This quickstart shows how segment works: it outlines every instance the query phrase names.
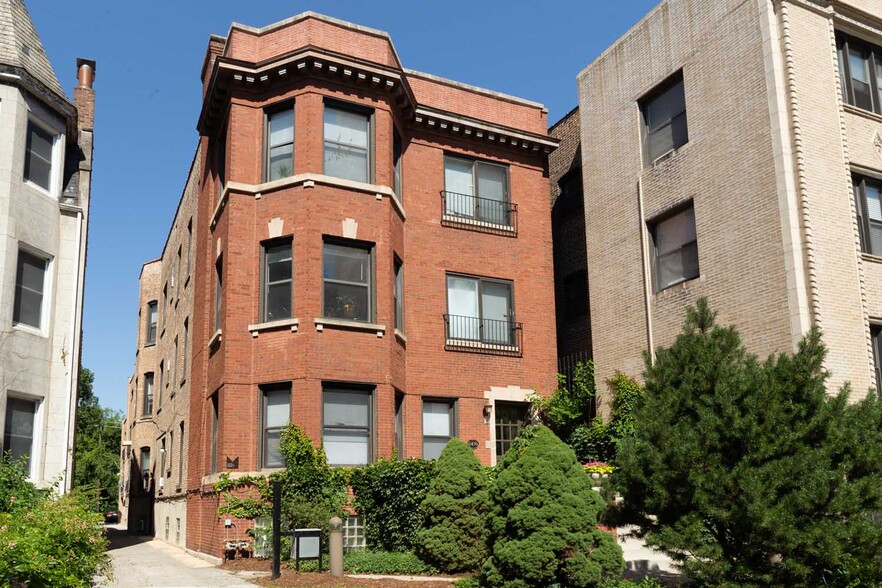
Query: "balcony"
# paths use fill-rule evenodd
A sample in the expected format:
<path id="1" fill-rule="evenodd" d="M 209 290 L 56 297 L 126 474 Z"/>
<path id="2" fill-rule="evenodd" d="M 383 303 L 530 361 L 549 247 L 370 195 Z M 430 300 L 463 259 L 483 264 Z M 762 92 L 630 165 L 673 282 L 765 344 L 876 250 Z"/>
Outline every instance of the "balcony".
<path id="1" fill-rule="evenodd" d="M 522 354 L 522 324 L 508 320 L 499 320 L 444 314 L 446 333 L 445 350 L 452 351 L 460 351 L 520 357 Z"/>
<path id="2" fill-rule="evenodd" d="M 482 198 L 471 195 L 446 191 L 442 191 L 442 212 L 441 225 L 448 226 L 507 236 L 517 236 L 517 205 L 507 201 Z"/>

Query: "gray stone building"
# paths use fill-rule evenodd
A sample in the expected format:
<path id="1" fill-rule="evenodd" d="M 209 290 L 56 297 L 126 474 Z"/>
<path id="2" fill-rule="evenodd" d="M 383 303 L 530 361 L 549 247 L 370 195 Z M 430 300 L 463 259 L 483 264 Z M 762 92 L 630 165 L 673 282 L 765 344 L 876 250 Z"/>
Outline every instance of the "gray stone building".
<path id="1" fill-rule="evenodd" d="M 882 287 L 882 3 L 878 0 L 664 0 L 578 75 L 580 132 L 592 350 L 601 382 L 617 369 L 639 377 L 643 368 L 642 352 L 671 344 L 681 328 L 687 305 L 706 295 L 723 323 L 737 326 L 748 349 L 760 355 L 792 351 L 811 326 L 821 327 L 829 352 L 826 362 L 831 392 L 850 381 L 856 398 L 879 386 Z"/>
<path id="2" fill-rule="evenodd" d="M 42 487 L 57 483 L 60 491 L 68 490 L 72 484 L 74 423 L 80 352 L 83 288 L 91 186 L 95 62 L 79 59 L 77 65 L 78 82 L 72 102 L 62 89 L 22 0 L 0 0 L 0 433 L 3 451 L 17 458 L 25 458 L 30 479 Z"/>

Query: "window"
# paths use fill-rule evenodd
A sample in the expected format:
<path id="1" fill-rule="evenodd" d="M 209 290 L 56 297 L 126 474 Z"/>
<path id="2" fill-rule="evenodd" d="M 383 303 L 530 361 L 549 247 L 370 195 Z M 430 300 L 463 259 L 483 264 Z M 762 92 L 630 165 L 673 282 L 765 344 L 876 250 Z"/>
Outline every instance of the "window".
<path id="1" fill-rule="evenodd" d="M 215 158 L 217 170 L 218 194 L 222 196 L 226 182 L 226 153 L 227 131 L 226 126 L 217 136 L 215 147 Z"/>
<path id="2" fill-rule="evenodd" d="M 447 275 L 448 319 L 448 338 L 497 344 L 510 345 L 514 343 L 514 335 L 512 282 L 455 275 Z"/>
<path id="3" fill-rule="evenodd" d="M 216 262 L 216 284 L 215 307 L 215 330 L 220 331 L 222 323 L 222 301 L 223 293 L 222 258 Z"/>
<path id="4" fill-rule="evenodd" d="M 343 542 L 344 552 L 348 552 L 357 549 L 362 549 L 366 548 L 366 538 L 363 520 L 360 515 L 349 515 L 343 523 Z"/>
<path id="5" fill-rule="evenodd" d="M 144 375 L 144 393 L 143 416 L 151 416 L 153 411 L 154 378 L 154 373 L 149 372 Z"/>
<path id="6" fill-rule="evenodd" d="M 564 304 L 566 317 L 570 319 L 582 316 L 588 313 L 588 289 L 587 274 L 585 270 L 581 270 L 566 277 L 564 281 Z"/>
<path id="7" fill-rule="evenodd" d="M 510 402 L 495 402 L 496 456 L 498 464 L 525 426 L 529 423 L 529 405 L 524 403 Z"/>
<path id="8" fill-rule="evenodd" d="M 853 179 L 854 192 L 861 247 L 863 252 L 882 256 L 882 181 L 854 174 Z"/>
<path id="9" fill-rule="evenodd" d="M 174 341 L 173 350 L 173 354 L 169 361 L 170 361 L 170 383 L 173 390 L 177 381 L 177 362 L 179 347 L 179 341 L 177 335 Z"/>
<path id="10" fill-rule="evenodd" d="M 871 325 L 871 334 L 874 359 L 875 379 L 875 383 L 877 394 L 882 395 L 882 325 Z"/>
<path id="11" fill-rule="evenodd" d="M 659 85 L 639 102 L 643 120 L 644 162 L 647 166 L 662 156 L 678 148 L 688 142 L 687 119 L 682 70 Z"/>
<path id="12" fill-rule="evenodd" d="M 325 388 L 323 392 L 323 445 L 327 455 L 328 464 L 336 466 L 345 465 L 364 465 L 372 462 L 371 437 L 371 424 L 372 420 L 371 401 L 372 395 L 370 391 L 341 388 Z"/>
<path id="13" fill-rule="evenodd" d="M 423 459 L 437 459 L 446 445 L 455 434 L 454 410 L 455 402 L 447 400 L 429 401 L 424 400 L 422 411 L 423 443 Z"/>
<path id="14" fill-rule="evenodd" d="M 166 317 L 168 313 L 168 284 L 166 283 L 163 288 L 163 305 L 161 310 L 160 323 L 160 329 L 161 335 L 165 330 Z"/>
<path id="15" fill-rule="evenodd" d="M 177 256 L 175 268 L 176 279 L 179 289 L 181 286 L 181 279 L 180 275 L 183 268 L 182 265 L 182 246 L 179 246 L 177 253 Z M 180 299 L 180 293 L 179 296 Z"/>
<path id="16" fill-rule="evenodd" d="M 164 436 L 160 440 L 160 466 L 159 471 L 160 485 L 160 489 L 163 486 L 166 469 L 167 456 L 166 439 Z"/>
<path id="17" fill-rule="evenodd" d="M 397 131 L 393 131 L 393 190 L 399 201 L 403 203 L 402 167 L 403 145 L 402 140 Z"/>
<path id="18" fill-rule="evenodd" d="M 151 458 L 151 451 L 149 447 L 142 447 L 140 451 L 140 459 L 142 487 L 144 491 L 149 491 L 150 485 L 150 478 L 151 466 L 150 462 Z"/>
<path id="19" fill-rule="evenodd" d="M 46 277 L 48 266 L 47 260 L 24 250 L 20 249 L 18 253 L 17 268 L 13 314 L 13 323 L 22 324 L 40 329 L 42 325 L 42 315 Z"/>
<path id="20" fill-rule="evenodd" d="M 10 452 L 13 460 L 27 463 L 33 455 L 33 448 L 35 428 L 35 421 L 38 402 L 10 397 L 7 397 L 2 453 Z"/>
<path id="21" fill-rule="evenodd" d="M 187 274 L 189 278 L 191 272 L 192 256 L 192 219 L 188 222 L 187 231 Z"/>
<path id="22" fill-rule="evenodd" d="M 396 454 L 398 459 L 404 459 L 403 432 L 404 434 L 403 407 L 404 395 L 396 390 L 395 395 L 394 431 L 395 439 L 394 438 Z"/>
<path id="23" fill-rule="evenodd" d="M 185 318 L 183 325 L 183 340 L 181 360 L 181 384 L 183 384 L 187 377 L 187 364 L 188 356 L 189 334 L 189 318 Z"/>
<path id="24" fill-rule="evenodd" d="M 179 443 L 179 455 L 177 473 L 177 487 L 180 488 L 182 484 L 183 474 L 184 448 L 184 424 L 185 423 L 181 422 L 179 428 L 178 445 Z"/>
<path id="25" fill-rule="evenodd" d="M 460 158 L 448 155 L 445 159 L 445 187 L 444 200 L 445 204 L 444 215 L 461 217 L 504 226 L 511 226 L 511 206 L 509 202 L 508 179 L 508 168 L 502 165 Z"/>
<path id="26" fill-rule="evenodd" d="M 344 179 L 365 182 L 371 182 L 370 163 L 370 151 L 371 115 L 356 107 L 351 110 L 325 104 L 324 112 L 324 174 Z"/>
<path id="27" fill-rule="evenodd" d="M 156 301 L 148 302 L 148 309 L 147 318 L 148 324 L 146 345 L 155 344 L 157 333 L 157 321 L 158 305 Z"/>
<path id="28" fill-rule="evenodd" d="M 218 392 L 217 392 L 210 398 L 211 406 L 211 443 L 209 473 L 217 473 L 218 449 L 219 407 Z"/>
<path id="29" fill-rule="evenodd" d="M 159 364 L 160 377 L 159 404 L 161 406 L 162 391 L 167 385 L 166 377 L 165 360 L 161 360 Z"/>
<path id="30" fill-rule="evenodd" d="M 262 312 L 261 320 L 265 322 L 283 319 L 291 318 L 292 314 L 292 244 L 290 240 L 263 245 L 262 292 L 261 298 Z"/>
<path id="31" fill-rule="evenodd" d="M 170 477 L 173 470 L 173 463 L 174 441 L 174 432 L 169 432 L 168 453 L 168 462 L 167 467 L 164 471 L 164 475 L 167 482 Z"/>
<path id="32" fill-rule="evenodd" d="M 879 86 L 882 81 L 882 48 L 877 47 L 853 37 L 841 33 L 837 33 L 838 56 L 843 99 L 848 104 L 866 110 L 882 114 L 882 97 Z"/>
<path id="33" fill-rule="evenodd" d="M 554 207 L 556 213 L 560 215 L 567 215 L 583 209 L 584 204 L 582 183 L 581 168 L 577 168 L 564 175 L 558 182 L 559 191 L 559 195 Z"/>
<path id="34" fill-rule="evenodd" d="M 372 266 L 370 249 L 362 246 L 350 246 L 325 242 L 323 253 L 323 316 L 327 318 L 338 318 L 368 322 L 372 320 Z"/>
<path id="35" fill-rule="evenodd" d="M 56 136 L 29 119 L 27 127 L 24 179 L 46 190 L 51 192 L 53 150 Z"/>
<path id="36" fill-rule="evenodd" d="M 266 112 L 265 143 L 265 169 L 264 173 L 265 181 L 271 181 L 292 176 L 293 172 L 294 128 L 294 114 L 293 107 Z"/>
<path id="37" fill-rule="evenodd" d="M 404 293 L 403 286 L 403 263 L 396 257 L 393 261 L 394 270 L 393 295 L 394 328 L 404 332 L 404 321 L 403 298 Z"/>
<path id="38" fill-rule="evenodd" d="M 699 276 L 699 264 L 694 209 L 691 205 L 687 209 L 654 223 L 651 227 L 654 249 L 654 261 L 653 268 L 655 280 L 655 291 L 659 291 L 682 282 Z"/>
<path id="39" fill-rule="evenodd" d="M 261 423 L 262 427 L 261 452 L 261 467 L 270 468 L 284 467 L 284 458 L 280 450 L 280 432 L 290 421 L 290 413 L 291 391 L 290 385 L 281 386 L 265 387 L 261 389 L 262 399 Z"/>
<path id="40" fill-rule="evenodd" d="M 178 544 L 180 544 L 181 538 L 181 518 L 176 518 L 176 522 L 175 541 Z"/>

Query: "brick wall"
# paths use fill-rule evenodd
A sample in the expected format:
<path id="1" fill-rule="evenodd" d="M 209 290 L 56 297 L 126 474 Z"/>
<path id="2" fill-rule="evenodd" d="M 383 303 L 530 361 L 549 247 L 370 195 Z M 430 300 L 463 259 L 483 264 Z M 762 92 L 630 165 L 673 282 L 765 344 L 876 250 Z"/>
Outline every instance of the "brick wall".
<path id="1" fill-rule="evenodd" d="M 332 382 L 370 385 L 373 391 L 373 455 L 389 457 L 394 449 L 395 391 L 404 394 L 404 457 L 422 456 L 422 398 L 456 399 L 457 436 L 478 441 L 477 456 L 485 463 L 493 462 L 493 424 L 484 417 L 485 406 L 493 401 L 492 387 L 547 393 L 555 386 L 556 356 L 549 193 L 545 153 L 415 125 L 399 94 L 375 86 L 309 74 L 257 90 L 234 88 L 230 94 L 224 154 L 228 192 L 221 208 L 217 208 L 220 189 L 214 152 L 219 128 L 207 128 L 200 152 L 203 172 L 199 195 L 194 300 L 188 478 L 188 519 L 187 546 L 216 555 L 223 530 L 216 513 L 218 497 L 211 492 L 212 470 L 226 471 L 227 460 L 239 460 L 233 473 L 260 471 L 260 385 L 278 382 L 291 382 L 291 418 L 318 444 L 322 439 L 322 384 Z M 446 272 L 512 280 L 515 320 L 523 324 L 523 343 L 516 357 L 445 350 Z M 519 206 L 517 235 L 494 234 L 441 225 L 445 152 L 506 164 L 512 202 Z M 324 237 L 350 237 L 372 244 L 374 315 L 370 329 L 315 324 L 322 316 L 322 253 Z M 257 32 L 234 28 L 228 53 L 262 62 L 308 41 L 390 67 L 388 38 L 360 31 L 309 17 Z M 348 184 L 323 176 L 323 101 L 328 97 L 372 109 L 373 184 Z M 545 112 L 541 106 L 414 75 L 414 93 L 447 112 L 476 115 L 488 123 L 506 121 L 520 132 L 545 134 Z M 299 320 L 297 327 L 259 328 L 260 284 L 262 242 L 275 235 L 293 239 L 293 316 Z M 294 178 L 262 185 L 264 107 L 294 101 Z M 393 329 L 393 258 L 404 261 L 404 328 L 400 334 Z M 393 128 L 404 142 L 402 194 L 391 194 Z M 222 327 L 214 346 L 215 264 L 219 254 L 223 265 Z M 211 465 L 211 395 L 219 398 L 218 462 Z M 297 177 L 312 173 L 308 182 Z"/>

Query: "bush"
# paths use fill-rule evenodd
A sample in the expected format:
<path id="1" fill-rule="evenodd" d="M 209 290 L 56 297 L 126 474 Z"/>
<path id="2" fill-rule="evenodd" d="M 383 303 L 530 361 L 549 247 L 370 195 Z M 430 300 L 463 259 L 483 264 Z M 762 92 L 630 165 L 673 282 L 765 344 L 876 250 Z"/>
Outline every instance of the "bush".
<path id="1" fill-rule="evenodd" d="M 0 514 L 0 583 L 4 586 L 50 586 L 54 588 L 91 588 L 94 576 L 110 573 L 110 558 L 105 552 L 107 543 L 103 536 L 103 517 L 91 511 L 89 499 L 74 491 L 54 501 L 44 497 L 28 507 L 19 507 Z"/>
<path id="2" fill-rule="evenodd" d="M 591 489 L 590 479 L 583 471 L 573 451 L 543 425 L 530 430 L 524 442 L 514 446 L 503 458 L 496 483 L 490 492 L 489 536 L 488 543 L 490 555 L 482 568 L 482 584 L 493 587 L 544 587 L 556 583 L 568 587 L 594 586 L 606 575 L 622 573 L 624 566 L 621 549 L 610 534 L 596 529 L 598 514 L 605 506 L 600 496 Z"/>
<path id="3" fill-rule="evenodd" d="M 351 551 L 344 556 L 344 568 L 347 573 L 360 574 L 387 574 L 416 575 L 430 575 L 437 574 L 438 570 L 429 564 L 425 563 L 412 552 L 397 552 L 375 551 L 361 549 Z"/>
<path id="4" fill-rule="evenodd" d="M 24 463 L 11 460 L 9 452 L 0 458 L 0 513 L 6 513 L 25 508 L 33 508 L 47 497 L 47 491 L 41 490 L 28 481 Z"/>
<path id="5" fill-rule="evenodd" d="M 647 577 L 638 582 L 626 579 L 607 579 L 603 580 L 598 584 L 598 588 L 665 588 L 665 585 L 654 579 Z"/>
<path id="6" fill-rule="evenodd" d="M 420 558 L 447 573 L 453 573 L 477 570 L 486 558 L 485 536 L 487 492 L 487 475 L 471 448 L 460 439 L 454 438 L 445 447 L 435 465 L 435 476 L 428 494 L 422 504 L 423 520 L 416 537 L 416 552 Z"/>
<path id="7" fill-rule="evenodd" d="M 388 551 L 412 551 L 415 534 L 423 516 L 421 505 L 427 494 L 434 470 L 434 463 L 420 459 L 394 460 L 379 459 L 376 463 L 352 470 L 351 483 L 354 494 L 354 508 L 363 517 L 367 546 L 373 549 Z"/>
<path id="8" fill-rule="evenodd" d="M 654 362 L 647 357 L 645 404 L 636 412 L 636 434 L 621 445 L 615 479 L 625 496 L 624 502 L 650 543 L 669 553 L 696 582 L 710 585 L 867 586 L 882 579 L 882 524 L 872 522 L 871 513 L 882 511 L 882 402 L 874 395 L 849 405 L 847 387 L 836 396 L 826 394 L 825 350 L 818 331 L 811 332 L 800 344 L 795 355 L 783 354 L 761 362 L 745 350 L 735 329 L 719 327 L 705 299 L 688 310 L 684 329 L 670 348 L 658 348 Z"/>

